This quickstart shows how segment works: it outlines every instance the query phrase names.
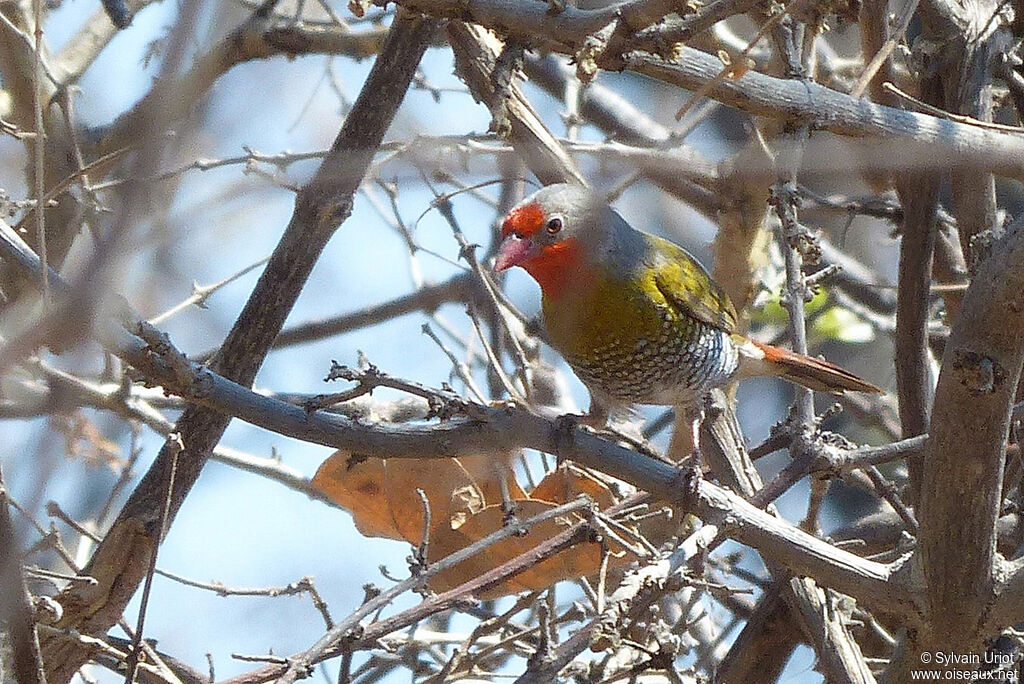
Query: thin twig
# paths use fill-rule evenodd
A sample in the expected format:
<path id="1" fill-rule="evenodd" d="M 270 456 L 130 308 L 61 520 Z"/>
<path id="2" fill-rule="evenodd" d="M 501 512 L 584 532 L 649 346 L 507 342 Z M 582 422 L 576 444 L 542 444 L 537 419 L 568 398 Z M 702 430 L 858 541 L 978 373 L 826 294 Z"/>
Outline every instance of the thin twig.
<path id="1" fill-rule="evenodd" d="M 882 88 L 911 103 L 920 110 L 926 113 L 955 122 L 987 129 L 1013 133 L 1024 133 L 1024 127 L 1007 125 L 994 122 L 981 120 L 965 115 L 953 113 L 925 102 L 901 90 L 893 83 L 887 81 L 882 84 Z"/>
<path id="2" fill-rule="evenodd" d="M 920 0 L 905 0 L 897 25 L 896 31 L 889 37 L 867 65 L 851 92 L 852 97 L 859 98 L 863 95 L 872 80 L 898 43 L 902 40 L 917 9 Z"/>
<path id="3" fill-rule="evenodd" d="M 149 320 L 150 324 L 157 325 L 165 321 L 179 312 L 193 305 L 204 308 L 206 300 L 215 292 L 268 262 L 271 256 L 267 256 L 245 267 L 233 274 L 215 283 L 204 286 L 194 282 L 192 295 L 173 307 Z"/>
<path id="4" fill-rule="evenodd" d="M 582 499 L 561 505 L 519 522 L 513 526 L 505 526 L 435 563 L 418 573 L 402 581 L 366 602 L 348 617 L 338 623 L 311 647 L 297 657 L 288 659 L 288 668 L 276 678 L 277 684 L 290 684 L 324 653 L 349 635 L 363 619 L 387 605 L 402 594 L 424 584 L 432 577 L 443 570 L 453 567 L 503 539 L 518 535 L 520 529 L 589 507 L 589 501 Z"/>
<path id="5" fill-rule="evenodd" d="M 45 174 L 45 157 L 46 137 L 43 120 L 43 55 L 42 0 L 33 0 L 34 20 L 34 47 L 35 59 L 33 101 L 33 113 L 36 137 L 33 142 L 34 186 L 37 208 L 35 212 L 35 229 L 39 253 L 43 267 L 42 289 L 44 301 L 50 301 L 50 293 L 48 271 L 48 255 L 44 216 Z"/>
<path id="6" fill-rule="evenodd" d="M 140 648 L 152 583 L 156 570 L 156 564 L 159 546 L 153 545 L 149 565 L 142 589 L 139 612 L 137 621 L 132 639 L 131 649 L 126 664 L 125 684 L 134 684 L 136 672 L 139 664 Z M 172 445 L 171 452 L 172 459 L 166 487 L 166 492 L 158 520 L 159 532 L 157 539 L 162 539 L 166 533 L 170 517 L 171 504 L 173 497 L 178 457 L 186 448 L 179 434 L 171 434 L 167 441 Z"/>
<path id="7" fill-rule="evenodd" d="M 710 80 L 699 90 L 691 95 L 687 102 L 675 113 L 675 120 L 680 121 L 691 108 L 705 97 L 718 85 L 733 75 L 741 75 L 746 69 L 746 60 L 759 41 L 767 35 L 779 22 L 807 0 L 791 0 L 786 6 L 774 14 L 763 24 L 741 52 L 735 57 L 730 57 L 728 62 L 714 78 Z"/>

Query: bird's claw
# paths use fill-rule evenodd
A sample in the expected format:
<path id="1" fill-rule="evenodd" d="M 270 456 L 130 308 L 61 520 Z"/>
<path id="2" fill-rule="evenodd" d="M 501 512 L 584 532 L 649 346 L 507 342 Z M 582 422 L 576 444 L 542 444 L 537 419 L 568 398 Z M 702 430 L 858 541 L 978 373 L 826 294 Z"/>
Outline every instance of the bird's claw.
<path id="1" fill-rule="evenodd" d="M 503 525 L 507 525 L 516 521 L 516 514 L 519 508 L 516 502 L 510 500 L 501 504 L 501 508 L 503 515 Z"/>
<path id="2" fill-rule="evenodd" d="M 695 472 L 698 478 L 702 478 L 705 471 L 705 460 L 702 452 L 698 444 L 694 449 L 689 456 L 686 457 L 679 462 L 679 467 L 686 470 Z"/>
<path id="3" fill-rule="evenodd" d="M 575 444 L 575 433 L 583 426 L 589 427 L 585 421 L 586 416 L 578 414 L 564 414 L 559 416 L 555 420 L 555 453 L 557 465 L 560 465 L 567 458 L 566 453 L 571 452 Z"/>
<path id="4" fill-rule="evenodd" d="M 590 429 L 596 432 L 601 430 L 605 427 L 607 420 L 606 416 L 589 412 L 582 414 L 564 414 L 559 417 L 559 421 L 571 422 L 574 428 L 585 427 Z"/>
<path id="5" fill-rule="evenodd" d="M 528 529 L 522 525 L 517 515 L 518 509 L 518 505 L 510 500 L 507 504 L 503 503 L 502 508 L 503 515 L 502 520 L 503 527 L 510 527 L 514 528 L 514 536 L 523 536 L 527 534 Z"/>
<path id="6" fill-rule="evenodd" d="M 698 496 L 701 481 L 703 480 L 703 469 L 701 459 L 699 458 L 699 452 L 695 452 L 694 456 L 698 456 L 696 459 L 692 457 L 686 459 L 680 468 L 679 475 L 686 498 L 694 498 Z"/>
<path id="7" fill-rule="evenodd" d="M 593 414 L 562 414 L 555 419 L 556 431 L 555 439 L 557 464 L 561 464 L 568 456 L 575 444 L 575 435 L 577 430 L 584 429 L 606 439 L 617 442 L 622 442 L 639 452 L 650 457 L 662 460 L 664 459 L 642 435 L 631 435 L 611 425 L 607 424 L 603 418 L 599 422 L 595 422 Z M 703 460 L 698 457 L 697 462 Z"/>

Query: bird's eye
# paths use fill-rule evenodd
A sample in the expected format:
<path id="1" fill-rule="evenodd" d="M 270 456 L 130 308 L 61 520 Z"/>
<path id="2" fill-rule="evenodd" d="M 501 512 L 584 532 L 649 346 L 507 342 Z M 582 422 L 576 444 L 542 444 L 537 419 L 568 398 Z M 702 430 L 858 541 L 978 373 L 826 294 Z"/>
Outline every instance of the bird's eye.
<path id="1" fill-rule="evenodd" d="M 552 235 L 556 234 L 562 230 L 563 223 L 561 218 L 556 217 L 549 220 L 546 225 L 546 231 Z"/>

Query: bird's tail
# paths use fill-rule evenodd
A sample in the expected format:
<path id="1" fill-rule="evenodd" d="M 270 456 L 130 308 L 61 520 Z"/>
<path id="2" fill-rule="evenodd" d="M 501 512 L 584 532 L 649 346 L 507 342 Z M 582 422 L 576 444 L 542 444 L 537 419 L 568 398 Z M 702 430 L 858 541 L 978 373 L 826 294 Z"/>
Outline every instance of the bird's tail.
<path id="1" fill-rule="evenodd" d="M 838 394 L 848 391 L 883 394 L 881 389 L 832 363 L 778 347 L 735 336 L 740 356 L 740 365 L 737 373 L 738 377 L 776 376 L 816 391 Z"/>

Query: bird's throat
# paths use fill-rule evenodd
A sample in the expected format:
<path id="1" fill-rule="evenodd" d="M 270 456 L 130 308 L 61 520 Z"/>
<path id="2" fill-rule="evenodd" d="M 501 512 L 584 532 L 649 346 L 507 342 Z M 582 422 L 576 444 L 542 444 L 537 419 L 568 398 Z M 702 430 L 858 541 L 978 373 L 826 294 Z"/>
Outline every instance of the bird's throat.
<path id="1" fill-rule="evenodd" d="M 536 255 L 521 264 L 538 283 L 546 297 L 558 299 L 578 287 L 587 287 L 593 279 L 593 274 L 588 274 L 584 264 L 582 247 L 574 237 L 561 242 L 547 246 Z"/>

